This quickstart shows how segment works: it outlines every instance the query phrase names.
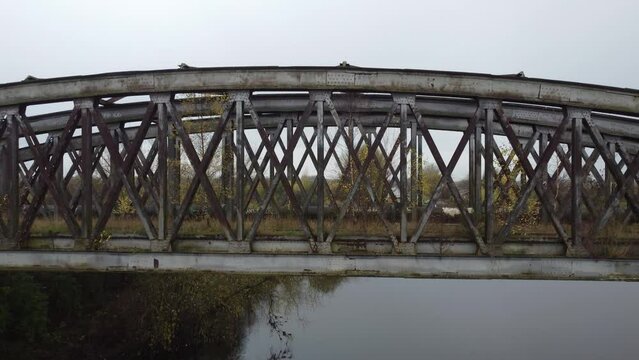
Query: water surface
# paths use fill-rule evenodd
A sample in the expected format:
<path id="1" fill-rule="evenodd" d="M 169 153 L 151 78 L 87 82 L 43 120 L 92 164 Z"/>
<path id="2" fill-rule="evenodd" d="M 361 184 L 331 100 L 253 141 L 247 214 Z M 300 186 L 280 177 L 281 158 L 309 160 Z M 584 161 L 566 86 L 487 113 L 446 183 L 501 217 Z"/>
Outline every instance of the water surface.
<path id="1" fill-rule="evenodd" d="M 415 359 L 622 359 L 637 358 L 639 349 L 637 338 L 639 331 L 639 283 L 551 281 L 394 279 L 386 278 L 349 278 L 341 283 L 334 292 L 322 296 L 318 302 L 302 302 L 297 310 L 289 313 L 283 328 L 292 334 L 291 338 L 281 340 L 268 324 L 263 313 L 258 321 L 251 328 L 242 349 L 242 359 L 264 359 L 291 356 L 297 359 L 388 359 L 392 358 Z"/>

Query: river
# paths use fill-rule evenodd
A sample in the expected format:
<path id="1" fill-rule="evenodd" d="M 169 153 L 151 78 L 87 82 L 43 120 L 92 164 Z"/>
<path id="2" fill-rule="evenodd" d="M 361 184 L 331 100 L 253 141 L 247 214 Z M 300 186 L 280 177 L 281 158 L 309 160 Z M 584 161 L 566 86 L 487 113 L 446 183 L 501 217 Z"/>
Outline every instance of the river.
<path id="1" fill-rule="evenodd" d="M 288 342 L 290 353 L 297 359 L 509 359 L 623 359 L 637 358 L 639 344 L 636 340 L 639 333 L 639 284 L 632 283 L 555 281 L 391 279 L 387 278 L 348 278 L 332 294 L 322 297 L 319 303 L 301 304 L 299 311 L 290 313 L 285 328 L 294 335 Z M 271 354 L 278 355 L 286 345 L 270 328 L 263 317 L 250 329 L 241 354 L 244 359 L 266 359 Z"/>
<path id="2" fill-rule="evenodd" d="M 28 273 L 0 272 L 0 359 L 63 359 L 72 358 L 105 359 L 215 359 L 219 360 L 332 359 L 625 359 L 637 358 L 639 326 L 639 284 L 622 282 L 479 280 L 250 276 L 204 273 Z"/>

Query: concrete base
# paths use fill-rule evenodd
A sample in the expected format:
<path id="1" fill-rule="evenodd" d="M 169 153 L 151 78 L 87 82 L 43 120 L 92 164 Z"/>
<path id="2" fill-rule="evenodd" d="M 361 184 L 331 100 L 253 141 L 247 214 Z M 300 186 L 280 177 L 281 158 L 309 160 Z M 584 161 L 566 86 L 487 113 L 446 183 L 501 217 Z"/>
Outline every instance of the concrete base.
<path id="1" fill-rule="evenodd" d="M 0 251 L 0 270 L 111 271 L 212 271 L 233 273 L 264 274 L 371 276 L 401 277 L 503 279 L 612 280 L 639 281 L 639 260 L 604 260 L 565 258 L 534 258 L 454 257 L 404 256 L 390 255 L 368 256 L 342 255 L 291 255 L 148 253 L 73 252 L 69 251 Z"/>
<path id="2" fill-rule="evenodd" d="M 331 245 L 333 254 L 377 255 L 404 254 L 413 254 L 411 245 L 402 245 L 398 248 L 393 246 L 392 242 L 386 238 L 381 237 L 376 240 L 367 240 L 343 238 L 334 240 Z M 532 239 L 505 242 L 502 246 L 503 252 L 500 256 L 547 257 L 564 257 L 566 253 L 565 245 L 556 241 L 532 238 Z M 441 256 L 469 256 L 478 255 L 476 243 L 469 239 L 435 239 L 419 241 L 415 246 L 417 255 Z M 295 253 L 303 254 L 314 253 L 310 246 L 315 243 L 302 237 L 296 238 L 277 237 L 251 240 L 250 253 L 288 254 Z M 237 243 L 223 239 L 191 238 L 193 239 L 178 239 L 172 245 L 172 251 L 187 253 L 209 253 L 216 252 L 220 253 L 237 252 L 236 250 L 229 251 L 230 243 Z M 104 251 L 124 252 L 129 251 L 141 252 L 154 251 L 166 251 L 161 244 L 151 245 L 158 240 L 150 240 L 140 237 L 115 237 L 104 243 L 99 250 Z M 82 240 L 76 240 L 64 237 L 56 238 L 37 238 L 30 239 L 22 245 L 22 250 L 70 250 L 83 251 L 88 249 Z M 639 257 L 639 246 L 634 246 L 628 256 Z M 6 243 L 4 250 L 14 249 L 10 243 Z M 233 246 L 245 247 L 242 253 L 246 253 L 246 244 Z"/>
<path id="3" fill-rule="evenodd" d="M 393 247 L 394 253 L 404 255 L 416 255 L 417 253 L 417 247 L 415 243 L 400 243 L 402 242 L 395 244 L 394 249 Z"/>
<path id="4" fill-rule="evenodd" d="M 251 251 L 251 246 L 250 242 L 246 241 L 229 241 L 229 245 L 228 250 L 229 253 L 239 254 L 243 254 L 250 253 Z"/>

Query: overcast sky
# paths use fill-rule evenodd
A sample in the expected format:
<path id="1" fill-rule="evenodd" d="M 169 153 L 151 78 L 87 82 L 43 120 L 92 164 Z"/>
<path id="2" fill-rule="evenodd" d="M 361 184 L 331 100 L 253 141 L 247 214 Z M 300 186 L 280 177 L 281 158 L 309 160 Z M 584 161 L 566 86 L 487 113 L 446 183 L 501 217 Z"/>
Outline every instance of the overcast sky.
<path id="1" fill-rule="evenodd" d="M 355 66 L 443 70 L 506 74 L 524 71 L 527 76 L 592 83 L 639 89 L 638 57 L 639 53 L 639 1 L 621 0 L 595 1 L 560 0 L 510 1 L 312 1 L 79 1 L 59 0 L 53 1 L 2 0 L 2 65 L 0 69 L 0 83 L 23 80 L 28 74 L 41 78 L 119 71 L 175 68 L 182 62 L 199 67 L 265 65 L 293 66 L 298 65 L 334 66 L 344 60 Z M 435 134 L 445 160 L 449 159 L 461 135 L 454 133 Z M 466 177 L 467 167 L 457 167 L 454 177 Z"/>
<path id="2" fill-rule="evenodd" d="M 525 71 L 527 76 L 595 83 L 639 89 L 638 57 L 639 53 L 639 1 L 539 1 L 328 1 L 121 1 L 1 0 L 2 4 L 2 65 L 0 69 L 0 83 L 21 80 L 28 74 L 38 77 L 51 77 L 127 70 L 173 68 L 181 62 L 196 66 L 295 65 L 336 65 L 343 60 L 358 66 L 466 71 L 499 74 Z"/>

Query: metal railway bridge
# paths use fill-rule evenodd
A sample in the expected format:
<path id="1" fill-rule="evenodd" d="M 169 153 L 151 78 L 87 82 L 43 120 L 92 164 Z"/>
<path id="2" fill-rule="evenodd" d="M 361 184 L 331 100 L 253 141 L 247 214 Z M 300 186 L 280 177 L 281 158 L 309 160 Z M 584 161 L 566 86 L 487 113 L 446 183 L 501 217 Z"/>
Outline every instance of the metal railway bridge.
<path id="1" fill-rule="evenodd" d="M 639 231 L 636 223 L 639 213 L 639 91 L 635 90 L 522 77 L 449 72 L 338 67 L 255 67 L 247 68 L 196 68 L 116 73 L 49 79 L 33 79 L 0 85 L 0 269 L 183 270 L 478 278 L 639 279 Z"/>

